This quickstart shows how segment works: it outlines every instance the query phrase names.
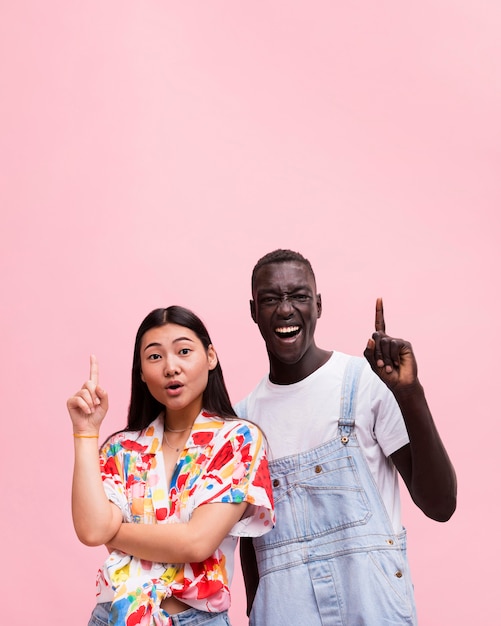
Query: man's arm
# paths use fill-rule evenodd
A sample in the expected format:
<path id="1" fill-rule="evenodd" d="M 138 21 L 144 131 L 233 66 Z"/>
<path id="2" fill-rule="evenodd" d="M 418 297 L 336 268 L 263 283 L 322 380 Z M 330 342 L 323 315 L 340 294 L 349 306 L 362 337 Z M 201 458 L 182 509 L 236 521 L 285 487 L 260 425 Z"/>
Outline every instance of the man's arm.
<path id="1" fill-rule="evenodd" d="M 454 469 L 431 416 L 422 388 L 407 396 L 395 395 L 403 415 L 409 435 L 410 443 L 391 455 L 392 460 L 404 481 L 414 502 L 427 516 L 437 521 L 447 521 L 455 511 L 456 505 L 457 483 Z"/>
<path id="2" fill-rule="evenodd" d="M 376 301 L 376 314 L 375 331 L 369 340 L 364 354 L 374 372 L 381 378 L 393 393 L 403 415 L 409 436 L 410 443 L 393 453 L 391 457 L 405 483 L 414 502 L 427 516 L 438 521 L 447 521 L 455 511 L 456 505 L 457 485 L 455 471 L 439 435 L 425 397 L 424 390 L 417 377 L 417 363 L 410 343 L 401 339 L 396 339 L 386 335 L 382 299 Z"/>
<path id="3" fill-rule="evenodd" d="M 243 537 L 240 540 L 240 553 L 241 565 L 245 586 L 247 602 L 247 615 L 249 618 L 259 581 L 259 578 L 256 557 L 251 538 Z"/>

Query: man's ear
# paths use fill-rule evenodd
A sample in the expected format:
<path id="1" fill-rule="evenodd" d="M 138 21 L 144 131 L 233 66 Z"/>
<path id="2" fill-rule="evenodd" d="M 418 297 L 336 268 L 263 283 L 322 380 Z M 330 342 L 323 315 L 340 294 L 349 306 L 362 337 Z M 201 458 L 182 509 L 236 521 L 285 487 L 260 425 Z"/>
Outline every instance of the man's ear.
<path id="1" fill-rule="evenodd" d="M 218 358 L 215 349 L 212 344 L 208 346 L 207 354 L 208 358 L 209 370 L 214 370 L 216 367 L 218 363 Z"/>
<path id="2" fill-rule="evenodd" d="M 257 323 L 256 320 L 256 311 L 255 302 L 254 300 L 250 300 L 249 302 L 250 306 L 250 310 L 251 316 L 254 322 Z"/>
<path id="3" fill-rule="evenodd" d="M 317 294 L 316 298 L 317 312 L 317 318 L 321 318 L 322 308 L 321 294 Z"/>

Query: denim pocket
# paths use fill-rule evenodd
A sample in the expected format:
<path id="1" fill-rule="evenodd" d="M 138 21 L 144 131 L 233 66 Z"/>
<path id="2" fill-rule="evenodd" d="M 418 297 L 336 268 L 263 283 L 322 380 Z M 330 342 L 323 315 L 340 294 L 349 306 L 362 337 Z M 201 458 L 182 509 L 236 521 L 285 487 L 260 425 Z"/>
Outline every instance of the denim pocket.
<path id="1" fill-rule="evenodd" d="M 346 453 L 346 456 L 320 461 L 309 467 L 304 471 L 296 489 L 302 503 L 303 531 L 306 538 L 334 532 L 350 527 L 365 524 L 371 516 L 370 506 L 364 489 L 359 478 L 358 472 L 352 456 Z"/>
<path id="2" fill-rule="evenodd" d="M 108 626 L 108 621 L 110 613 L 111 603 L 108 602 L 104 603 L 98 603 L 92 612 L 91 617 L 88 623 L 88 626 Z"/>
<path id="3" fill-rule="evenodd" d="M 255 546 L 279 546 L 298 539 L 303 540 L 348 528 L 365 524 L 371 517 L 370 505 L 353 457 L 349 449 L 333 441 L 325 445 L 303 454 L 270 464 L 277 522 L 275 528 L 261 537 L 254 539 Z"/>

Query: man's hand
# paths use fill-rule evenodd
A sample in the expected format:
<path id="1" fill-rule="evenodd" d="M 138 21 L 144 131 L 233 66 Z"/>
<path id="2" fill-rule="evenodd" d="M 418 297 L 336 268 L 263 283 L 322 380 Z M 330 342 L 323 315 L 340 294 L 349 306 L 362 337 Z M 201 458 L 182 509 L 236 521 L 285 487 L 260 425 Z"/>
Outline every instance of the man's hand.
<path id="1" fill-rule="evenodd" d="M 382 298 L 378 298 L 376 302 L 375 325 L 375 330 L 368 342 L 364 354 L 372 369 L 392 391 L 398 388 L 414 385 L 417 381 L 417 365 L 411 344 L 407 341 L 390 337 L 386 333 Z"/>

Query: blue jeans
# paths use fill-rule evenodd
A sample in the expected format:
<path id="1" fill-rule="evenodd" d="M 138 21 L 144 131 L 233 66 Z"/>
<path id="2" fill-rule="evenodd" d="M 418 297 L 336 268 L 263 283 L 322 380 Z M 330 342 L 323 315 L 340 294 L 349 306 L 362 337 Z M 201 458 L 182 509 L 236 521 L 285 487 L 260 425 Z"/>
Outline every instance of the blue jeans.
<path id="1" fill-rule="evenodd" d="M 197 626 L 206 624 L 212 626 L 231 626 L 229 621 L 228 612 L 224 611 L 219 613 L 210 613 L 192 608 L 170 616 L 172 621 L 172 626 Z M 88 626 L 107 626 L 111 607 L 111 603 L 98 603 L 92 613 Z"/>
<path id="2" fill-rule="evenodd" d="M 339 423 L 339 436 L 301 454 L 271 460 L 270 469 L 274 491 L 277 525 L 270 532 L 253 540 L 260 578 L 250 617 L 250 626 L 383 626 L 414 626 L 416 622 L 413 591 L 406 554 L 405 530 L 396 535 L 354 431 L 359 370 L 362 359 L 351 359 L 345 374 Z"/>

